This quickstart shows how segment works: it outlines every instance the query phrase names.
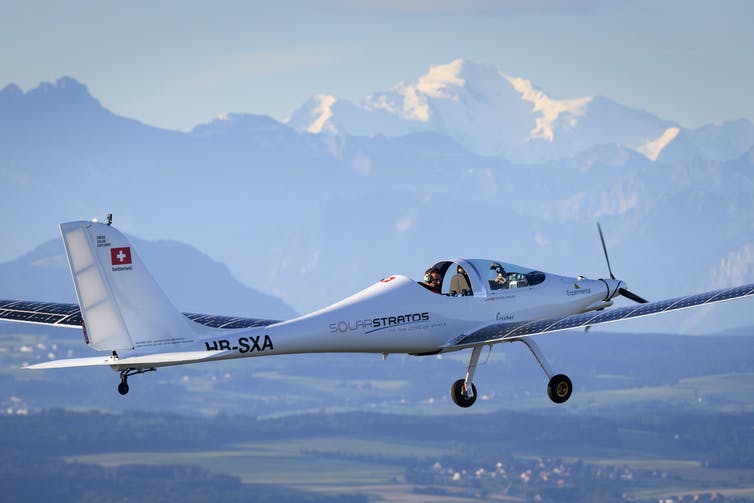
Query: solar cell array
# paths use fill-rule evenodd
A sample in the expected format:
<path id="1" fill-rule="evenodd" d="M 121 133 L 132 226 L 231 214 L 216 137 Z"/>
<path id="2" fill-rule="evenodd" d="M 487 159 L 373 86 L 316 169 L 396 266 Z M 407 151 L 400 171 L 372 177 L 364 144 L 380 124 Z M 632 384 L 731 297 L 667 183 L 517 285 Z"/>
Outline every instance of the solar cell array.
<path id="1" fill-rule="evenodd" d="M 0 319 L 11 321 L 18 321 L 50 325 L 82 327 L 82 320 L 80 310 L 77 304 L 7 300 L 0 300 Z M 209 327 L 225 329 L 235 329 L 267 326 L 279 322 L 275 320 L 221 316 L 192 313 L 183 313 L 186 317 L 196 322 Z"/>
<path id="2" fill-rule="evenodd" d="M 715 303 L 736 298 L 754 295 L 754 283 L 737 287 L 670 299 L 638 305 L 609 309 L 598 312 L 591 312 L 559 318 L 517 323 L 499 323 L 488 326 L 453 342 L 450 346 L 466 346 L 515 338 L 604 323 L 682 309 L 695 306 Z"/>
<path id="3" fill-rule="evenodd" d="M 52 325 L 77 326 L 81 327 L 81 316 L 78 304 L 69 304 L 42 302 L 21 301 L 11 300 L 0 300 L 0 319 Z"/>
<path id="4" fill-rule="evenodd" d="M 225 329 L 235 329 L 261 327 L 267 326 L 279 322 L 278 320 L 274 320 L 260 319 L 211 315 L 192 313 L 182 313 L 187 317 L 193 321 L 209 327 Z"/>

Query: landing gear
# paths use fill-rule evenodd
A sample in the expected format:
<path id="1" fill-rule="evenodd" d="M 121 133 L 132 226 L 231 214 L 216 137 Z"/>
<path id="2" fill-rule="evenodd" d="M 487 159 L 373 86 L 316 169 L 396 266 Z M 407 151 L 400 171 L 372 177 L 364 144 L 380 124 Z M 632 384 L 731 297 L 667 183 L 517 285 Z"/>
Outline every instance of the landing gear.
<path id="1" fill-rule="evenodd" d="M 571 380 L 566 375 L 562 374 L 554 375 L 547 361 L 535 341 L 530 338 L 522 338 L 517 340 L 523 343 L 528 347 L 543 370 L 549 379 L 547 390 L 548 397 L 555 403 L 560 404 L 566 402 L 571 396 L 573 388 Z"/>
<path id="2" fill-rule="evenodd" d="M 129 386 L 127 381 L 130 376 L 156 370 L 156 368 L 145 368 L 147 369 L 139 368 L 128 368 L 120 371 L 120 375 L 121 381 L 118 385 L 117 389 L 120 395 L 126 395 L 129 391 Z"/>
<path id="3" fill-rule="evenodd" d="M 476 388 L 473 383 L 473 379 L 476 367 L 482 350 L 482 345 L 473 347 L 465 379 L 459 379 L 451 386 L 451 398 L 455 404 L 463 408 L 467 408 L 471 406 L 475 403 L 477 396 Z"/>
<path id="4" fill-rule="evenodd" d="M 552 377 L 548 383 L 547 392 L 549 397 L 554 403 L 559 404 L 566 402 L 570 398 L 572 391 L 572 383 L 568 376 L 563 374 L 559 374 Z"/>
<path id="5" fill-rule="evenodd" d="M 472 393 L 469 397 L 466 393 L 465 379 L 460 379 L 455 381 L 451 388 L 451 397 L 454 403 L 460 407 L 467 408 L 471 406 L 475 403 L 477 397 L 476 386 L 471 382 L 471 389 Z"/>

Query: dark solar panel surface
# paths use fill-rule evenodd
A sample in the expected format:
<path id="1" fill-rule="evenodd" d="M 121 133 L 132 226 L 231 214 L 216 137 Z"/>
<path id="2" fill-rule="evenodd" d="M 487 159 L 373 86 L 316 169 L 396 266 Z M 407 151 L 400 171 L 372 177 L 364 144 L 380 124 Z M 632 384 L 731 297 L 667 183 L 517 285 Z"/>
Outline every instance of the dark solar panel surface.
<path id="1" fill-rule="evenodd" d="M 234 329 L 260 327 L 267 326 L 280 321 L 275 320 L 245 318 L 225 316 L 218 316 L 194 313 L 183 313 L 191 320 L 209 327 L 227 329 Z"/>
<path id="2" fill-rule="evenodd" d="M 26 301 L 8 300 L 0 300 L 0 319 L 61 326 L 81 326 L 82 322 L 80 310 L 78 304 L 70 304 Z M 225 329 L 236 329 L 268 326 L 279 321 L 275 320 L 221 316 L 192 313 L 183 313 L 191 320 L 209 327 Z"/>
<path id="3" fill-rule="evenodd" d="M 0 319 L 4 319 L 14 321 L 21 321 L 35 323 L 72 326 L 81 326 L 81 321 L 79 307 L 75 304 L 67 304 L 43 302 L 38 302 L 7 300 L 0 300 Z"/>
<path id="4" fill-rule="evenodd" d="M 624 319 L 633 318 L 728 300 L 741 297 L 754 295 L 754 283 L 737 287 L 670 299 L 638 305 L 611 309 L 596 313 L 592 312 L 559 318 L 517 323 L 502 323 L 490 325 L 464 337 L 458 338 L 451 346 L 465 346 L 487 342 L 491 342 L 585 326 L 589 326 Z"/>

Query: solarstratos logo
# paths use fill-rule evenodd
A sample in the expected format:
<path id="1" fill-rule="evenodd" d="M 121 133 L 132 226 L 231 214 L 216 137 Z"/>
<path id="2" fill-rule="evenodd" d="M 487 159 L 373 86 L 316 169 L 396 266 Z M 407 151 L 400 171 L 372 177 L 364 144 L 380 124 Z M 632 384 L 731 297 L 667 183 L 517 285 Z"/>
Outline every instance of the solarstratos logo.
<path id="1" fill-rule="evenodd" d="M 363 320 L 341 321 L 329 324 L 330 333 L 346 333 L 358 330 L 364 330 L 366 335 L 383 329 L 426 322 L 430 320 L 430 316 L 427 311 L 422 313 L 414 313 L 392 316 L 381 317 Z"/>

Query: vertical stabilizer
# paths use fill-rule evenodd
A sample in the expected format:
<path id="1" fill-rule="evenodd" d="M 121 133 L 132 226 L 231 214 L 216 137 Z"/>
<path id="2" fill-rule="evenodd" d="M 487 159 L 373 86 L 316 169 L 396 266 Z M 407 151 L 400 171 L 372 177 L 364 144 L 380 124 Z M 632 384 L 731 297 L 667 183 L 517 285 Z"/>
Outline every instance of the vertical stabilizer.
<path id="1" fill-rule="evenodd" d="M 194 334 L 190 321 L 175 308 L 154 280 L 125 236 L 112 226 L 95 222 L 80 221 L 60 224 L 62 235 L 84 323 L 88 345 L 97 350 L 146 349 L 166 349 L 171 346 L 193 342 Z"/>

